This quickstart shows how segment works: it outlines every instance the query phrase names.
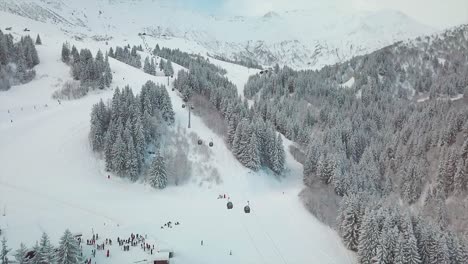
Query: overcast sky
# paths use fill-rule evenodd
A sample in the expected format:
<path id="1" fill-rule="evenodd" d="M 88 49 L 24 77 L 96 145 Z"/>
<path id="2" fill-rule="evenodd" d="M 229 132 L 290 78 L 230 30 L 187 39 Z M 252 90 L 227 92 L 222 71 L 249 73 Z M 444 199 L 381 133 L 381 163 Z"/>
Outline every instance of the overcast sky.
<path id="1" fill-rule="evenodd" d="M 179 0 L 192 9 L 197 9 L 208 13 L 234 15 L 262 15 L 270 11 L 281 11 L 297 9 L 311 9 L 317 5 L 333 5 L 348 11 L 391 9 L 399 10 L 420 22 L 440 29 L 464 23 L 468 23 L 468 0 Z"/>

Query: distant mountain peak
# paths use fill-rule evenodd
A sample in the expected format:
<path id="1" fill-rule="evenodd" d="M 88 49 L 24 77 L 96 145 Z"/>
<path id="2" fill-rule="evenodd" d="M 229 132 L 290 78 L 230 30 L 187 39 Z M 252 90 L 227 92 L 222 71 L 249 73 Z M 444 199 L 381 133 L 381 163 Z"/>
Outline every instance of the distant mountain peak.
<path id="1" fill-rule="evenodd" d="M 271 11 L 267 13 L 262 17 L 267 18 L 274 18 L 279 17 L 281 16 L 277 13 L 273 11 Z"/>

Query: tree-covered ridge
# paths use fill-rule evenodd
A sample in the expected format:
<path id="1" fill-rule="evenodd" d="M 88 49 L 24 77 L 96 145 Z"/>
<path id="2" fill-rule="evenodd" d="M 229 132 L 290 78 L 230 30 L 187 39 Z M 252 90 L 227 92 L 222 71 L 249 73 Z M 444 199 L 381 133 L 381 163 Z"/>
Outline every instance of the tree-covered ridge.
<path id="1" fill-rule="evenodd" d="M 175 50 L 164 48 L 156 54 L 161 56 L 169 54 L 174 62 L 181 62 L 188 66 L 189 71 L 182 70 L 178 73 L 177 78 L 174 82 L 174 86 L 181 94 L 185 102 L 189 101 L 192 96 L 199 95 L 207 99 L 224 117 L 227 130 L 226 140 L 230 147 L 232 152 L 243 165 L 251 169 L 256 171 L 263 167 L 268 167 L 279 175 L 283 172 L 285 160 L 285 155 L 283 146 L 281 136 L 276 133 L 272 124 L 265 119 L 260 112 L 253 111 L 248 105 L 246 101 L 242 102 L 239 96 L 235 85 L 222 75 L 225 71 L 198 56 L 193 59 L 193 55 Z"/>
<path id="2" fill-rule="evenodd" d="M 110 49 L 108 53 L 109 56 L 115 59 L 120 61 L 137 68 L 141 68 L 142 66 L 141 61 L 141 57 L 138 53 L 138 51 L 142 51 L 142 47 L 133 46 L 131 49 L 129 45 L 124 47 L 116 47 L 115 52 L 112 46 Z"/>
<path id="3" fill-rule="evenodd" d="M 36 76 L 33 67 L 39 64 L 39 57 L 34 43 L 32 39 L 29 35 L 27 36 L 21 37 L 19 41 L 15 43 L 12 34 L 4 34 L 0 29 L 0 91 L 4 91 L 10 89 L 11 85 L 14 85 L 26 83 L 32 80 Z"/>
<path id="4" fill-rule="evenodd" d="M 277 66 L 273 71 L 251 77 L 245 89 L 245 97 L 255 99 L 255 109 L 263 113 L 267 120 L 275 124 L 277 129 L 306 150 L 304 166 L 304 182 L 307 186 L 306 193 L 312 193 L 318 189 L 325 189 L 324 193 L 342 197 L 340 206 L 332 216 L 324 217 L 318 209 L 322 200 L 318 195 L 307 195 L 307 203 L 313 212 L 323 219 L 338 217 L 337 228 L 347 247 L 358 252 L 360 263 L 466 263 L 466 243 L 459 235 L 468 228 L 464 223 L 468 218 L 468 214 L 459 208 L 465 206 L 467 194 L 468 170 L 468 107 L 465 100 L 451 101 L 450 97 L 464 92 L 468 86 L 468 27 L 464 26 L 437 36 L 418 39 L 407 43 L 398 43 L 367 55 L 317 71 L 295 71 L 287 67 L 281 69 Z M 423 96 L 430 96 L 429 101 L 419 102 L 412 100 L 413 92 Z M 461 262 L 453 261 L 459 258 L 465 260 Z M 445 262 L 448 257 L 453 262 Z M 354 78 L 354 83 L 348 81 Z"/>
<path id="5" fill-rule="evenodd" d="M 68 43 L 64 43 L 62 47 L 62 54 L 61 52 L 62 61 L 70 65 L 73 78 L 80 81 L 82 86 L 103 89 L 110 86 L 113 78 L 107 54 L 104 56 L 102 52 L 99 49 L 94 59 L 92 52 L 88 49 L 81 49 L 80 51 L 74 46 L 70 47 Z"/>
<path id="6" fill-rule="evenodd" d="M 228 62 L 234 64 L 240 65 L 248 68 L 252 68 L 262 70 L 263 68 L 257 61 L 251 58 L 245 58 L 239 57 L 241 58 L 236 57 L 233 59 L 229 59 L 229 58 L 214 54 L 215 55 L 207 54 L 207 56 L 221 61 Z"/>
<path id="7" fill-rule="evenodd" d="M 278 129 L 290 139 L 303 143 L 307 143 L 311 128 L 314 124 L 318 115 L 314 113 L 322 109 L 325 113 L 328 109 L 344 102 L 343 98 L 362 93 L 364 89 L 373 88 L 377 82 L 382 92 L 395 95 L 402 98 L 410 98 L 414 93 L 423 95 L 428 94 L 433 98 L 443 95 L 453 96 L 464 93 L 468 82 L 468 25 L 438 35 L 422 38 L 406 43 L 399 43 L 382 49 L 370 54 L 354 58 L 344 63 L 325 67 L 319 71 L 295 71 L 287 67 L 280 69 L 277 65 L 273 71 L 252 76 L 246 86 L 244 91 L 247 98 L 258 98 L 258 108 L 263 109 L 270 115 L 271 121 L 275 123 Z M 355 83 L 349 88 L 342 85 L 351 80 Z M 295 122 L 287 124 L 283 120 L 292 118 Z"/>
<path id="8" fill-rule="evenodd" d="M 115 173 L 123 177 L 127 177 L 134 181 L 138 180 L 142 173 L 146 172 L 148 167 L 149 151 L 154 152 L 159 149 L 161 138 L 166 126 L 174 123 L 174 114 L 169 96 L 164 86 L 157 85 L 149 80 L 142 88 L 141 94 L 135 96 L 132 91 L 128 86 L 121 90 L 117 88 L 111 102 L 107 105 L 102 101 L 93 106 L 91 117 L 91 124 L 90 139 L 93 150 L 104 154 L 106 169 Z M 158 186 L 162 186 L 161 182 Z"/>
<path id="9" fill-rule="evenodd" d="M 173 62 L 186 68 L 190 68 L 191 64 L 196 64 L 201 67 L 209 69 L 211 72 L 218 73 L 222 75 L 226 74 L 226 70 L 209 62 L 209 60 L 204 58 L 200 55 L 190 54 L 186 52 L 181 51 L 178 49 L 160 48 L 158 43 L 153 51 L 153 55 L 159 56 Z"/>

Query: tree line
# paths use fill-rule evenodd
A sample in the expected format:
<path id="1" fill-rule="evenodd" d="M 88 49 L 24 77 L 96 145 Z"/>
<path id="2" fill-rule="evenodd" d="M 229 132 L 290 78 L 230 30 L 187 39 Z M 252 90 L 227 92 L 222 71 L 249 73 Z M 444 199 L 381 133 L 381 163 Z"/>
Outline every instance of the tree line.
<path id="1" fill-rule="evenodd" d="M 104 56 L 102 52 L 99 49 L 94 59 L 92 52 L 88 49 L 81 49 L 80 51 L 73 45 L 70 50 L 70 46 L 67 42 L 62 45 L 62 50 L 61 55 L 62 61 L 71 66 L 71 70 L 73 78 L 80 81 L 82 86 L 103 89 L 110 86 L 113 78 L 107 54 Z"/>
<path id="2" fill-rule="evenodd" d="M 461 235 L 467 229 L 463 223 L 468 217 L 468 213 L 459 210 L 467 196 L 468 108 L 464 100 L 452 101 L 449 97 L 466 92 L 468 85 L 468 44 L 466 40 L 468 26 L 463 26 L 436 36 L 420 38 L 406 43 L 399 43 L 351 60 L 315 71 L 310 70 L 296 71 L 290 68 L 275 66 L 273 70 L 252 76 L 245 87 L 245 97 L 255 101 L 254 108 L 288 138 L 296 142 L 305 152 L 304 169 L 305 192 L 311 193 L 319 189 L 342 200 L 328 218 L 317 213 L 321 197 L 311 195 L 315 201 L 306 201 L 318 218 L 327 219 L 337 218 L 336 227 L 348 248 L 357 251 L 361 263 L 465 263 L 453 260 L 458 258 L 453 241 L 458 239 L 463 256 L 466 251 L 466 243 Z M 367 237 L 370 232 L 380 237 L 368 238 L 377 241 L 388 240 L 396 247 L 389 253 L 383 252 L 386 244 L 360 242 L 361 235 Z M 399 251 L 411 256 L 411 260 L 394 259 Z M 429 100 L 422 102 L 415 101 L 412 96 L 429 96 Z M 355 83 L 349 87 L 342 85 L 353 78 Z M 423 236 L 415 229 L 428 227 Z M 388 204 L 402 204 L 401 208 L 389 208 Z M 387 224 L 380 219 L 387 219 L 390 214 L 393 222 Z M 365 231 L 364 223 L 370 225 L 371 231 Z M 384 258 L 379 254 L 392 254 Z M 432 253 L 428 253 L 428 243 Z M 429 236 L 432 240 L 424 241 Z M 445 262 L 448 257 L 452 262 Z"/>
<path id="3" fill-rule="evenodd" d="M 146 57 L 145 59 L 143 68 L 144 72 L 156 76 L 157 71 L 158 67 L 160 71 L 163 72 L 164 76 L 173 76 L 174 72 L 173 66 L 171 61 L 170 60 L 164 61 L 161 57 L 159 64 L 155 63 L 155 59 L 154 58 Z"/>
<path id="4" fill-rule="evenodd" d="M 234 59 L 230 59 L 226 57 L 214 54 L 215 55 L 209 54 L 206 55 L 208 56 L 215 59 L 227 62 L 234 64 L 240 65 L 248 68 L 252 68 L 256 69 L 263 70 L 263 67 L 255 60 L 251 58 L 238 58 L 237 55 Z"/>
<path id="5" fill-rule="evenodd" d="M 142 51 L 143 50 L 141 46 L 140 47 L 134 46 L 131 49 L 129 45 L 122 48 L 123 47 L 116 47 L 115 50 L 111 47 L 109 50 L 108 55 L 113 58 L 127 64 L 137 68 L 140 69 L 142 66 L 141 61 L 141 57 L 138 53 L 138 51 Z"/>
<path id="6" fill-rule="evenodd" d="M 78 241 L 68 229 L 66 229 L 60 240 L 58 247 L 54 247 L 51 243 L 48 235 L 44 232 L 38 242 L 31 248 L 26 247 L 22 242 L 20 248 L 15 251 L 14 256 L 16 263 L 23 264 L 56 264 L 79 264 L 83 263 L 82 249 L 81 248 Z M 13 260 L 8 260 L 8 255 L 11 250 L 7 246 L 7 241 L 5 237 L 3 237 L 0 253 L 0 260 L 2 264 L 7 264 Z M 34 254 L 27 254 L 31 252 Z"/>
<path id="7" fill-rule="evenodd" d="M 12 85 L 23 84 L 32 80 L 35 76 L 34 66 L 38 65 L 40 61 L 34 42 L 30 36 L 22 36 L 19 41 L 15 43 L 12 34 L 4 34 L 0 29 L 0 91 L 9 90 Z M 41 42 L 38 34 L 39 42 L 35 42 L 39 45 Z"/>
<path id="8" fill-rule="evenodd" d="M 107 170 L 123 177 L 127 177 L 133 181 L 138 180 L 143 173 L 148 173 L 149 181 L 153 187 L 164 188 L 167 183 L 164 160 L 159 157 L 158 151 L 161 146 L 161 140 L 166 132 L 166 126 L 174 123 L 174 113 L 170 99 L 165 87 L 156 84 L 149 80 L 142 88 L 141 93 L 135 96 L 131 88 L 127 86 L 121 90 L 117 88 L 110 103 L 106 105 L 102 100 L 92 108 L 90 138 L 92 149 L 99 153 L 103 153 Z M 157 154 L 152 163 L 148 164 L 152 156 L 147 153 L 152 152 Z"/>

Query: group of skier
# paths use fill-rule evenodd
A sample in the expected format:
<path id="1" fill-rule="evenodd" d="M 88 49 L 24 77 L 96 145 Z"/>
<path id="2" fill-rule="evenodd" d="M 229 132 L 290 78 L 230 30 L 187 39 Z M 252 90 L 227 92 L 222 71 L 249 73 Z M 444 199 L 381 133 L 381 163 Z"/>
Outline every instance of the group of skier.
<path id="1" fill-rule="evenodd" d="M 57 101 L 59 105 L 61 105 L 61 101 L 58 99 Z M 8 114 L 12 114 L 11 113 L 10 109 L 7 110 Z M 48 104 L 44 104 L 44 107 L 47 108 L 48 106 Z M 13 123 L 13 119 L 10 119 L 10 123 Z M 36 110 L 36 105 L 33 106 L 34 110 Z M 25 110 L 23 109 L 25 108 L 21 107 L 21 111 Z"/>
<path id="2" fill-rule="evenodd" d="M 172 228 L 172 223 L 173 222 L 169 221 L 168 222 L 163 225 L 165 226 L 161 226 L 161 229 L 164 229 L 165 227 L 170 228 Z M 178 221 L 173 224 L 175 225 L 180 225 L 180 221 L 179 223 Z"/>

